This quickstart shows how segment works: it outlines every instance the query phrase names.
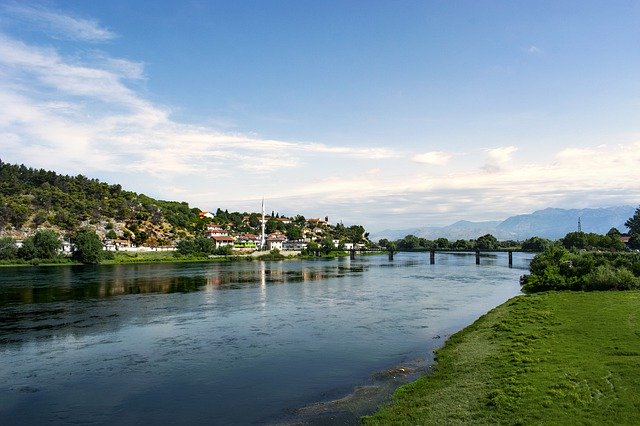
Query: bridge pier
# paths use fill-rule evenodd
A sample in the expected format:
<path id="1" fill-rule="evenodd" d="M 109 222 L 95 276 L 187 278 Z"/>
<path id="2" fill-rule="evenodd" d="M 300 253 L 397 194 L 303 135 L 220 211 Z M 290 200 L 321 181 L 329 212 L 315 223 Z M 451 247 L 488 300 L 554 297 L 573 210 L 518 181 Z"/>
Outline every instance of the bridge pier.
<path id="1" fill-rule="evenodd" d="M 512 268 L 513 266 L 513 253 L 514 252 L 510 251 L 508 253 L 508 264 L 509 268 Z"/>
<path id="2" fill-rule="evenodd" d="M 431 250 L 430 253 L 430 263 L 431 265 L 435 264 L 435 250 Z"/>
<path id="3" fill-rule="evenodd" d="M 475 258 L 476 262 L 476 265 L 480 265 L 480 250 L 476 250 L 476 251 L 475 255 L 476 254 Z"/>

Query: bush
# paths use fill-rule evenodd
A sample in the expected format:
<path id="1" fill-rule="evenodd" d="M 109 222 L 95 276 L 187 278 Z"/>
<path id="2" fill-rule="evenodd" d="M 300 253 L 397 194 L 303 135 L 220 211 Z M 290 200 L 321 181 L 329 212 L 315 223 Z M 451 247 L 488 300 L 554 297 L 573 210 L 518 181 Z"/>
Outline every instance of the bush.
<path id="1" fill-rule="evenodd" d="M 17 258 L 18 250 L 16 243 L 14 239 L 9 237 L 0 238 L 0 260 L 13 260 Z"/>
<path id="2" fill-rule="evenodd" d="M 57 235 L 51 230 L 43 230 L 36 232 L 33 236 L 26 238 L 23 242 L 22 246 L 18 251 L 18 256 L 22 259 L 30 261 L 36 259 L 53 259 L 59 256 L 59 251 L 61 247 L 61 242 Z"/>
<path id="3" fill-rule="evenodd" d="M 522 276 L 520 281 L 524 292 L 528 293 L 552 290 L 579 290 L 592 291 L 615 290 L 627 290 L 640 288 L 640 258 L 628 253 L 571 253 L 561 246 L 554 246 L 535 256 L 530 265 L 531 274 Z"/>
<path id="4" fill-rule="evenodd" d="M 583 289 L 589 291 L 620 290 L 625 290 L 636 289 L 640 287 L 640 279 L 634 276 L 632 272 L 625 268 L 620 268 L 616 269 L 610 266 L 601 265 L 596 268 L 585 277 Z"/>
<path id="5" fill-rule="evenodd" d="M 99 264 L 103 257 L 103 245 L 100 239 L 96 233 L 88 229 L 85 229 L 78 232 L 73 240 L 74 244 L 74 248 L 72 256 L 74 260 L 77 260 L 85 264 Z"/>

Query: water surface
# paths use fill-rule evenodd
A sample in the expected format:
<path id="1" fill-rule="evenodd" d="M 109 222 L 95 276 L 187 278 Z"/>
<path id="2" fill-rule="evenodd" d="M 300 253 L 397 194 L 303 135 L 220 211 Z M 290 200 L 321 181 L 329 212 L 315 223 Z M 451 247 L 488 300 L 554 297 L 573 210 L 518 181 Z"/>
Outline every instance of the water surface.
<path id="1" fill-rule="evenodd" d="M 325 421 L 329 419 L 352 420 L 373 409 L 380 399 L 379 388 L 388 394 L 394 386 L 425 372 L 432 361 L 432 352 L 448 335 L 470 323 L 480 315 L 520 292 L 518 281 L 531 256 L 514 253 L 514 268 L 508 268 L 506 254 L 484 255 L 479 266 L 475 265 L 475 255 L 437 253 L 435 266 L 429 264 L 429 253 L 398 253 L 392 262 L 385 256 L 366 256 L 350 259 L 254 262 L 5 268 L 0 273 L 0 424 L 160 424 L 175 423 L 204 424 L 236 424 Z"/>

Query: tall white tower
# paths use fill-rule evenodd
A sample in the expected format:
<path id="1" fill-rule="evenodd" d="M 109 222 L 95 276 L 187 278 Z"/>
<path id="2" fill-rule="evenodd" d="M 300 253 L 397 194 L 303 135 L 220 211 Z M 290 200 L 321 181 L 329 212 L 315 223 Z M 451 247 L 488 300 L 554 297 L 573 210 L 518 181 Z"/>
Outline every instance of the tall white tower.
<path id="1" fill-rule="evenodd" d="M 260 250 L 264 250 L 266 245 L 265 226 L 265 212 L 264 197 L 262 200 L 262 210 L 261 231 L 261 239 Z"/>

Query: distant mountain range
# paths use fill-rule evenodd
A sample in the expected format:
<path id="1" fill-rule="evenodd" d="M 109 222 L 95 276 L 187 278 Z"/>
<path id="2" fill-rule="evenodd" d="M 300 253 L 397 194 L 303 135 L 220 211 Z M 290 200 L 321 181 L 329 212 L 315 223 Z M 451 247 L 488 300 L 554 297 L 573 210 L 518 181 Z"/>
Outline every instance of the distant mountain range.
<path id="1" fill-rule="evenodd" d="M 583 231 L 604 234 L 614 227 L 623 232 L 628 231 L 624 224 L 635 213 L 635 207 L 629 206 L 616 206 L 605 208 L 570 209 L 549 208 L 528 214 L 519 215 L 510 217 L 503 221 L 495 221 L 473 222 L 463 220 L 444 227 L 431 227 L 411 228 L 399 230 L 386 230 L 371 234 L 370 238 L 374 241 L 384 238 L 391 240 L 397 240 L 409 235 L 431 239 L 443 237 L 453 241 L 460 239 L 475 239 L 486 234 L 491 234 L 500 240 L 522 240 L 536 236 L 551 239 L 558 239 L 577 229 L 579 217 Z"/>

